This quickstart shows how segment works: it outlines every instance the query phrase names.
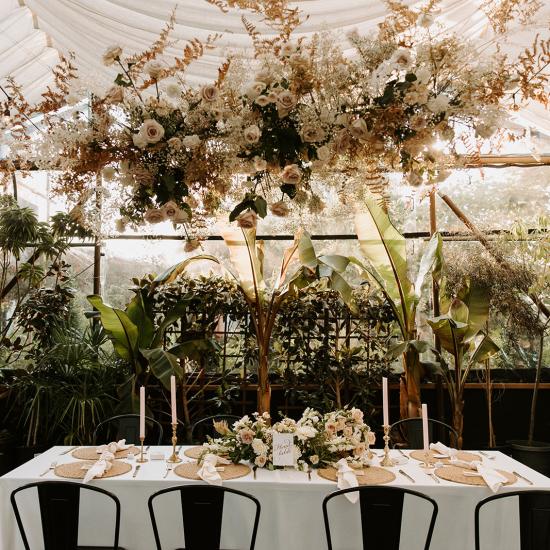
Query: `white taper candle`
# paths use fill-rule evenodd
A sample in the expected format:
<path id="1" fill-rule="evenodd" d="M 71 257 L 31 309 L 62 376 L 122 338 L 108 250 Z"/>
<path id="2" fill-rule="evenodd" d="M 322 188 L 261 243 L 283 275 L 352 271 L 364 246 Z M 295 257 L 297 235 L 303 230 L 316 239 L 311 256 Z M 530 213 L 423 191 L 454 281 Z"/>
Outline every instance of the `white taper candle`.
<path id="1" fill-rule="evenodd" d="M 388 390 L 388 381 L 387 377 L 382 377 L 383 400 L 383 426 L 389 426 L 389 413 Z"/>
<path id="2" fill-rule="evenodd" d="M 428 421 L 428 417 L 427 404 L 423 403 L 422 406 L 422 421 L 423 433 L 424 451 L 429 451 L 429 440 Z"/>
<path id="3" fill-rule="evenodd" d="M 140 422 L 139 426 L 140 436 L 139 434 L 140 439 L 145 439 L 145 387 L 141 385 L 140 390 Z"/>
<path id="4" fill-rule="evenodd" d="M 177 424 L 177 420 L 176 397 L 176 380 L 174 375 L 172 375 L 170 379 L 171 385 L 171 406 L 172 420 L 172 424 Z"/>

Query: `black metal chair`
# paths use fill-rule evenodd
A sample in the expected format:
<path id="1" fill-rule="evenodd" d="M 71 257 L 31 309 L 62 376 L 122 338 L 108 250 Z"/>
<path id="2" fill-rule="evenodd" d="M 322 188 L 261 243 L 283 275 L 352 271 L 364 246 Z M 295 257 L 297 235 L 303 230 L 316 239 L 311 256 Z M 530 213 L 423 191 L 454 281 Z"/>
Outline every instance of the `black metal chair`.
<path id="1" fill-rule="evenodd" d="M 94 432 L 94 444 L 105 443 L 116 440 L 125 439 L 129 443 L 133 443 L 137 445 L 139 441 L 139 414 L 122 414 L 107 419 L 98 424 Z M 161 424 L 156 420 L 147 416 L 145 417 L 146 427 L 146 432 L 145 443 L 151 445 L 161 445 L 163 437 L 163 429 Z"/>
<path id="2" fill-rule="evenodd" d="M 399 447 L 413 449 L 423 449 L 423 431 L 421 418 L 408 418 L 396 422 L 390 426 L 390 438 L 394 447 Z M 428 423 L 429 438 L 431 442 L 439 441 L 446 445 L 455 445 L 458 440 L 458 435 L 455 429 L 451 426 L 441 421 L 429 418 Z"/>
<path id="3" fill-rule="evenodd" d="M 216 433 L 213 424 L 214 421 L 220 421 L 224 420 L 227 421 L 230 427 L 235 421 L 240 420 L 240 416 L 225 414 L 221 414 L 217 415 L 214 415 L 202 418 L 193 424 L 191 430 L 191 438 L 194 443 L 202 443 L 206 441 L 207 436 L 216 437 Z"/>
<path id="4" fill-rule="evenodd" d="M 333 546 L 331 537 L 327 505 L 330 500 L 341 495 L 352 492 L 358 492 L 361 517 L 362 539 L 362 550 L 399 550 L 400 546 L 401 525 L 404 499 L 406 494 L 429 502 L 432 506 L 432 512 L 425 543 L 424 550 L 429 550 L 438 510 L 438 505 L 434 500 L 421 493 L 397 487 L 360 486 L 333 492 L 325 497 L 322 504 L 328 550 L 332 550 Z"/>
<path id="5" fill-rule="evenodd" d="M 18 488 L 13 491 L 10 498 L 25 550 L 31 550 L 17 504 L 16 495 L 20 492 L 36 488 L 38 492 L 38 498 L 42 527 L 44 550 L 97 550 L 102 549 L 125 550 L 118 546 L 120 526 L 120 503 L 118 498 L 111 493 L 97 487 L 68 481 L 46 481 L 31 483 Z M 101 494 L 113 501 L 116 509 L 116 515 L 113 546 L 78 546 L 80 495 L 81 490 L 85 490 Z M 97 527 L 104 529 L 103 525 Z"/>
<path id="6" fill-rule="evenodd" d="M 220 550 L 221 531 L 225 494 L 230 493 L 248 499 L 255 504 L 256 509 L 249 550 L 254 550 L 261 508 L 259 501 L 254 497 L 246 493 L 225 487 L 197 484 L 172 487 L 160 491 L 150 496 L 148 504 L 157 550 L 162 550 L 153 504 L 154 500 L 161 495 L 173 492 L 179 492 L 181 500 L 185 546 L 176 550 Z"/>
<path id="7" fill-rule="evenodd" d="M 550 491 L 536 490 L 528 490 L 526 491 L 520 491 L 508 492 L 491 496 L 481 501 L 476 505 L 475 512 L 475 550 L 481 550 L 480 541 L 480 509 L 489 503 L 497 500 L 518 497 L 520 526 L 520 550 L 550 550 Z M 487 548 L 493 548 L 492 544 Z"/>

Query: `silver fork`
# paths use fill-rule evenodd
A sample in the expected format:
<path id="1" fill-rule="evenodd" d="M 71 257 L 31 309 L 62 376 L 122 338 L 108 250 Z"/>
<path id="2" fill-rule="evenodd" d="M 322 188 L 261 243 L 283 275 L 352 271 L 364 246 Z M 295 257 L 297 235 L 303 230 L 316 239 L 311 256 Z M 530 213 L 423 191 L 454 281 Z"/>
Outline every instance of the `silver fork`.
<path id="1" fill-rule="evenodd" d="M 430 477 L 438 484 L 440 484 L 440 481 L 438 477 L 432 472 L 426 472 L 426 474 Z"/>
<path id="2" fill-rule="evenodd" d="M 496 457 L 494 456 L 492 456 L 487 453 L 483 451 L 479 451 L 480 454 L 487 458 L 491 460 L 495 460 Z"/>
<path id="3" fill-rule="evenodd" d="M 52 470 L 57 466 L 57 461 L 55 461 L 51 463 L 49 468 L 43 472 L 41 473 L 39 477 L 43 477 L 44 476 Z"/>
<path id="4" fill-rule="evenodd" d="M 167 463 L 166 465 L 166 469 L 165 473 L 163 477 L 163 479 L 165 479 L 173 468 L 174 467 L 172 463 Z"/>

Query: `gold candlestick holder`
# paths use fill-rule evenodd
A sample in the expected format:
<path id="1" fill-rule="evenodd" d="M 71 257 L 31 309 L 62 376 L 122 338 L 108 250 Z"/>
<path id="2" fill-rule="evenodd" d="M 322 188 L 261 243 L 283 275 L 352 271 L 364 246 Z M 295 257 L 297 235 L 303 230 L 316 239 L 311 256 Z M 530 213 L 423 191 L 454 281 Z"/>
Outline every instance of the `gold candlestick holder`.
<path id="1" fill-rule="evenodd" d="M 139 463 L 145 463 L 149 460 L 144 457 L 144 437 L 140 437 L 140 454 L 138 459 L 136 459 L 136 462 Z"/>
<path id="2" fill-rule="evenodd" d="M 171 438 L 173 449 L 172 455 L 167 459 L 167 462 L 172 463 L 178 463 L 182 461 L 179 457 L 176 452 L 177 438 L 177 424 L 172 424 L 172 438 Z"/>
<path id="3" fill-rule="evenodd" d="M 391 467 L 395 465 L 394 461 L 390 458 L 389 453 L 389 442 L 390 438 L 389 434 L 390 426 L 388 425 L 383 425 L 384 433 L 383 439 L 385 443 L 384 450 L 384 456 L 380 463 L 381 466 L 386 467 Z"/>

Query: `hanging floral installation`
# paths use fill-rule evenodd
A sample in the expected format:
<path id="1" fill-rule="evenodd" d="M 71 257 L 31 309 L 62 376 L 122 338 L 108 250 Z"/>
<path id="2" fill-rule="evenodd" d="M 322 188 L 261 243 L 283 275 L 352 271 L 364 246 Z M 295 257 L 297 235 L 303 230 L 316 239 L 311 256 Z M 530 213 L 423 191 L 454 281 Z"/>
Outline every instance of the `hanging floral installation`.
<path id="1" fill-rule="evenodd" d="M 334 174 L 355 174 L 339 191 L 346 202 L 361 202 L 367 189 L 384 196 L 387 172 L 400 171 L 411 186 L 435 185 L 448 177 L 450 167 L 459 165 L 459 147 L 477 155 L 477 140 L 502 139 L 510 112 L 530 100 L 548 104 L 546 68 L 550 62 L 548 42 L 538 37 L 518 58 L 508 59 L 496 46 L 494 55 L 481 54 L 478 47 L 443 29 L 435 20 L 436 0 L 415 11 L 394 0 L 387 1 L 389 13 L 374 35 L 362 36 L 352 31 L 345 40 L 328 33 L 293 39 L 294 33 L 301 23 L 301 12 L 288 7 L 285 1 L 235 0 L 208 0 L 225 12 L 236 8 L 249 11 L 277 32 L 265 39 L 249 19 L 242 17 L 255 53 L 253 61 L 230 56 L 219 69 L 217 81 L 195 88 L 185 83 L 186 68 L 216 44 L 217 35 L 204 41 L 191 40 L 171 64 L 163 56 L 175 24 L 175 12 L 156 42 L 142 54 L 126 53 L 117 45 L 106 48 L 102 63 L 119 69 L 112 87 L 101 93 L 90 94 L 80 88 L 73 59 L 64 59 L 55 70 L 55 89 L 48 89 L 41 104 L 30 106 L 15 81 L 10 81 L 1 105 L 0 131 L 11 130 L 10 161 L 0 165 L 4 174 L 30 167 L 56 171 L 54 192 L 65 195 L 71 204 L 85 204 L 74 212 L 80 222 L 102 232 L 96 210 L 101 203 L 104 217 L 112 212 L 118 229 L 169 220 L 196 236 L 209 220 L 224 212 L 243 226 L 255 225 L 256 216 L 287 216 L 294 203 L 316 214 L 324 208 L 323 187 L 343 183 Z M 506 7 L 487 1 L 483 7 L 498 37 L 515 17 L 528 22 L 540 7 L 536 1 L 509 0 Z M 86 99 L 87 109 L 62 109 Z"/>

